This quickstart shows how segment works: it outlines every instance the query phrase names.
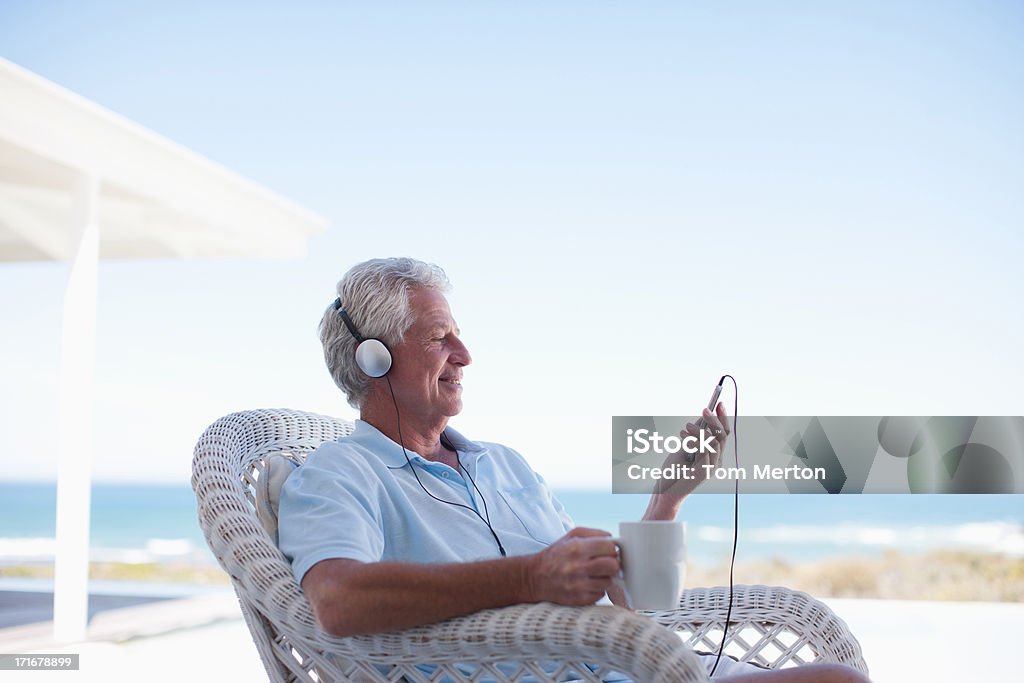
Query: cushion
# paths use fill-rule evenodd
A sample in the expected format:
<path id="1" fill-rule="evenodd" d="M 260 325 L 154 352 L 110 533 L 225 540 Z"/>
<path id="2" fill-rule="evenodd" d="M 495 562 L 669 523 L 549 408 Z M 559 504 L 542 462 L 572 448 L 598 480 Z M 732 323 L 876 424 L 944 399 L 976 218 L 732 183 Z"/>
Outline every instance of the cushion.
<path id="1" fill-rule="evenodd" d="M 263 528 L 273 541 L 275 545 L 278 544 L 278 517 L 281 488 L 288 477 L 299 465 L 298 460 L 292 454 L 276 453 L 265 458 L 262 463 L 262 467 L 258 468 L 258 477 L 255 488 L 256 513 Z"/>

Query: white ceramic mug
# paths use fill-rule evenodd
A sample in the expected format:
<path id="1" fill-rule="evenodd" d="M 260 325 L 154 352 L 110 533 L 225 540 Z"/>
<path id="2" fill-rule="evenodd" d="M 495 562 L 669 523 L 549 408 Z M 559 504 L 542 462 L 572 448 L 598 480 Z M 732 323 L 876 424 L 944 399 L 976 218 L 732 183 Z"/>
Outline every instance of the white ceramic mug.
<path id="1" fill-rule="evenodd" d="M 686 576 L 686 522 L 668 521 L 632 521 L 619 523 L 619 537 L 614 539 L 619 550 L 622 577 L 615 582 L 624 589 L 629 606 L 634 609 L 670 609 L 678 607 Z"/>

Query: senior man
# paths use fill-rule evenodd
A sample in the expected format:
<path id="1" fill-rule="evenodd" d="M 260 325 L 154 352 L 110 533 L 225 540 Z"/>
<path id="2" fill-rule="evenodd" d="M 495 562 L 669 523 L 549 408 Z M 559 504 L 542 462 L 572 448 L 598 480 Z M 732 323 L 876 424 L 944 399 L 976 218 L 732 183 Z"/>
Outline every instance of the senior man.
<path id="1" fill-rule="evenodd" d="M 406 258 L 372 260 L 354 266 L 337 286 L 337 298 L 327 309 L 319 327 L 326 363 L 334 380 L 361 415 L 351 435 L 322 445 L 288 478 L 280 498 L 280 543 L 324 631 L 340 637 L 409 628 L 491 608 L 544 601 L 571 606 L 590 605 L 607 595 L 615 604 L 625 604 L 623 594 L 611 581 L 620 572 L 614 543 L 605 531 L 576 527 L 538 473 L 515 451 L 499 444 L 471 441 L 447 425 L 462 410 L 462 372 L 472 361 L 444 295 L 450 284 L 440 267 Z M 863 681 L 859 674 L 842 666 L 813 666 L 770 672 L 723 657 L 716 676 L 738 681 Z M 674 520 L 685 497 L 699 482 L 685 481 L 652 496 L 643 519 Z M 715 413 L 705 410 L 703 416 L 716 437 L 719 454 L 730 426 L 723 405 Z M 706 656 L 709 671 L 715 657 Z"/>

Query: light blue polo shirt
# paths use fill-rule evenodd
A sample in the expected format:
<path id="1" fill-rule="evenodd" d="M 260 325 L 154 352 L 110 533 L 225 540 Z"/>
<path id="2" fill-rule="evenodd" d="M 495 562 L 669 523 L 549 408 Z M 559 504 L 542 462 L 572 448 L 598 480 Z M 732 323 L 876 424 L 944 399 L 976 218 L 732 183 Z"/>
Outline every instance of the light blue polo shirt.
<path id="1" fill-rule="evenodd" d="M 400 446 L 365 421 L 357 420 L 352 434 L 323 444 L 288 478 L 281 492 L 279 519 L 279 546 L 291 563 L 296 580 L 301 583 L 306 572 L 320 560 L 345 557 L 363 562 L 396 561 L 427 563 L 454 563 L 501 557 L 498 547 L 486 524 L 470 510 L 433 499 L 420 487 Z M 441 463 L 431 461 L 408 449 L 408 455 L 423 486 L 437 498 L 473 508 L 487 518 L 510 556 L 534 553 L 544 549 L 573 527 L 573 522 L 542 479 L 516 451 L 498 444 L 470 441 L 450 427 L 444 430 L 469 476 Z"/>

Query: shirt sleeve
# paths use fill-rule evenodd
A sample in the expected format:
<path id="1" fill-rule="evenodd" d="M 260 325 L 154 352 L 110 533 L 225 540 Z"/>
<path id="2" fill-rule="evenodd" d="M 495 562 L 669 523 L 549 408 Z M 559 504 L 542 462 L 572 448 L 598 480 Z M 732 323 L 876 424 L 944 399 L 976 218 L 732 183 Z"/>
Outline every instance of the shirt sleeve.
<path id="1" fill-rule="evenodd" d="M 279 547 L 291 563 L 294 576 L 300 585 L 307 571 L 320 561 L 341 558 L 367 562 L 377 562 L 383 557 L 384 537 L 379 505 L 375 496 L 381 486 L 360 462 L 334 441 L 323 445 L 289 476 L 282 488 L 279 512 Z M 344 462 L 346 466 L 341 470 L 319 466 L 317 455 L 329 450 L 328 463 Z"/>

